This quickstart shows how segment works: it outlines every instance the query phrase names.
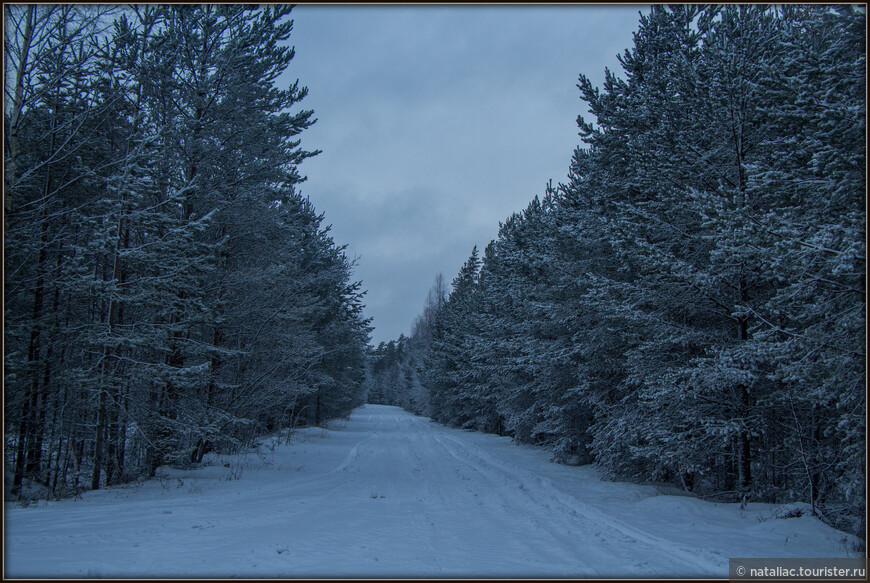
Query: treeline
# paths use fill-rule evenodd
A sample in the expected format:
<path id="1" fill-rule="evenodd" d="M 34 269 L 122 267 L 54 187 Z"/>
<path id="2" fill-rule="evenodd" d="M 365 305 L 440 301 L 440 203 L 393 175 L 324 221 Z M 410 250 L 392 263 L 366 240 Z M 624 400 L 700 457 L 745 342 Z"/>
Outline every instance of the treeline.
<path id="1" fill-rule="evenodd" d="M 362 314 L 361 285 L 352 280 L 353 265 L 332 239 L 322 217 L 298 190 L 300 162 L 317 153 L 303 150 L 298 135 L 314 122 L 313 112 L 297 107 L 308 91 L 297 82 L 287 89 L 275 85 L 295 54 L 284 45 L 291 33 L 290 6 L 177 5 L 122 8 L 81 5 L 6 5 L 5 202 L 5 470 L 13 496 L 60 495 L 153 474 L 160 464 L 198 462 L 209 448 L 229 450 L 267 431 L 344 415 L 361 402 L 366 347 L 370 329 Z"/>
<path id="2" fill-rule="evenodd" d="M 684 6 L 655 6 L 640 21 L 633 47 L 621 56 L 622 76 L 607 71 L 602 89 L 580 75 L 579 90 L 593 117 L 577 119 L 584 146 L 575 150 L 567 183 L 549 187 L 524 210 L 507 219 L 481 257 L 476 248 L 454 281 L 449 298 L 434 318 L 430 347 L 420 372 L 433 419 L 446 424 L 507 435 L 551 448 L 558 460 L 598 464 L 609 476 L 638 481 L 665 481 L 720 500 L 803 501 L 830 523 L 864 536 L 865 492 L 866 253 L 865 12 L 850 6 Z"/>
<path id="3" fill-rule="evenodd" d="M 438 274 L 427 296 L 423 312 L 414 322 L 410 338 L 401 333 L 397 341 L 382 342 L 375 348 L 369 348 L 367 355 L 366 373 L 364 382 L 366 402 L 370 403 L 399 406 L 418 415 L 430 416 L 429 392 L 422 384 L 421 372 L 431 343 L 434 323 L 437 315 L 445 304 L 448 297 L 448 290 L 442 274 Z"/>

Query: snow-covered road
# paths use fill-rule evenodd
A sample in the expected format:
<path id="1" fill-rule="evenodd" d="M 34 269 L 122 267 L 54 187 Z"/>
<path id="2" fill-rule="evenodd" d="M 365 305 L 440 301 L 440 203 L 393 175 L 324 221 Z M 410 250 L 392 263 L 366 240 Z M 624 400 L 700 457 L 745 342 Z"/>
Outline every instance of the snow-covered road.
<path id="1" fill-rule="evenodd" d="M 27 508 L 5 505 L 5 575 L 61 577 L 410 577 L 582 577 L 681 576 L 727 577 L 728 557 L 848 557 L 846 536 L 809 517 L 775 519 L 776 506 L 716 504 L 685 497 L 660 495 L 654 487 L 601 481 L 595 468 L 553 465 L 541 449 L 514 445 L 509 439 L 446 428 L 393 407 L 366 405 L 330 429 L 300 430 L 289 445 L 265 442 L 259 452 L 241 456 L 211 456 L 212 465 L 194 470 L 164 470 L 162 479 L 84 494 L 83 498 Z"/>

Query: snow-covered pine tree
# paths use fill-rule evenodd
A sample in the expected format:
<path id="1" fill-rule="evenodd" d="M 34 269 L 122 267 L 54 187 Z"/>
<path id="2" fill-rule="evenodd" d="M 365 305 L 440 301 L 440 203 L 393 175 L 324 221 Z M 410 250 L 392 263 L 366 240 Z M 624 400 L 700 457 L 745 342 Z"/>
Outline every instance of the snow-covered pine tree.
<path id="1" fill-rule="evenodd" d="M 687 6 L 670 9 L 656 7 L 641 21 L 634 48 L 621 58 L 628 82 L 609 76 L 602 96 L 582 77 L 581 89 L 598 121 L 599 129 L 581 120 L 581 130 L 595 150 L 597 166 L 605 172 L 616 214 L 609 222 L 614 247 L 630 273 L 627 301 L 641 335 L 637 347 L 628 352 L 626 390 L 638 394 L 632 422 L 642 424 L 640 440 L 628 446 L 635 456 L 648 460 L 652 477 L 670 479 L 677 475 L 692 482 L 695 472 L 712 472 L 744 494 L 752 488 L 753 437 L 759 434 L 761 416 L 752 403 L 764 381 L 746 360 L 736 357 L 750 340 L 751 316 L 746 307 L 764 301 L 766 274 L 758 269 L 759 251 L 752 243 L 752 215 L 759 210 L 749 205 L 745 196 L 747 166 L 763 133 L 756 111 L 762 100 L 750 83 L 767 66 L 773 15 L 760 8 L 738 7 L 699 9 Z"/>
<path id="2" fill-rule="evenodd" d="M 282 91 L 273 85 L 294 55 L 283 45 L 290 33 L 289 8 L 147 6 L 119 10 L 113 23 L 102 10 L 85 7 L 8 7 L 7 63 L 21 74 L 11 76 L 6 165 L 6 380 L 7 444 L 16 493 L 35 480 L 56 495 L 154 472 L 158 464 L 200 459 L 207 441 L 229 447 L 259 433 L 294 421 L 302 410 L 318 411 L 319 419 L 345 414 L 360 400 L 363 352 L 370 328 L 362 313 L 360 284 L 352 281 L 353 264 L 328 235 L 312 205 L 297 192 L 299 164 L 311 153 L 301 150 L 297 135 L 313 122 L 311 111 L 292 111 L 306 92 L 296 84 Z M 318 407 L 302 402 L 305 395 L 316 395 Z"/>
<path id="3" fill-rule="evenodd" d="M 510 433 L 518 440 L 543 444 L 553 448 L 557 457 L 563 459 L 575 456 L 584 448 L 585 430 L 574 431 L 576 422 L 585 417 L 577 412 L 585 403 L 568 395 L 576 386 L 576 362 L 573 358 L 571 332 L 573 316 L 563 320 L 557 307 L 566 299 L 562 268 L 557 259 L 556 227 L 554 211 L 555 191 L 549 188 L 542 199 L 536 197 L 524 211 L 509 218 L 501 227 L 498 238 L 488 247 L 481 273 L 481 285 L 484 302 L 482 328 L 486 330 L 487 339 L 476 344 L 485 352 L 477 359 L 482 362 L 479 385 L 485 399 L 497 406 L 498 418 L 488 418 L 489 431 Z"/>
<path id="4" fill-rule="evenodd" d="M 80 278 L 77 269 L 83 265 L 81 249 L 93 243 L 87 224 L 88 218 L 108 197 L 104 177 L 128 159 L 127 152 L 115 150 L 95 137 L 116 128 L 114 103 L 122 97 L 116 87 L 103 88 L 99 79 L 101 58 L 94 39 L 102 30 L 106 9 L 70 6 L 8 6 L 6 10 L 6 61 L 12 84 L 6 92 L 14 96 L 8 104 L 5 191 L 5 384 L 7 429 L 16 428 L 14 452 L 5 459 L 14 459 L 13 491 L 21 495 L 23 479 L 33 480 L 46 490 L 55 490 L 66 479 L 70 447 L 94 436 L 84 435 L 83 428 L 92 423 L 93 387 L 80 387 L 68 373 L 94 355 L 82 353 L 76 342 L 79 331 L 106 319 L 99 308 L 101 300 L 92 295 L 91 281 L 102 278 L 106 264 L 92 264 L 87 276 Z"/>
<path id="5" fill-rule="evenodd" d="M 778 21 L 780 33 L 776 64 L 757 82 L 758 90 L 771 95 L 770 105 L 764 109 L 768 128 L 747 187 L 748 197 L 768 197 L 776 202 L 759 220 L 765 243 L 764 266 L 776 279 L 777 291 L 768 303 L 758 308 L 758 350 L 776 387 L 766 401 L 778 422 L 769 442 L 771 486 L 793 491 L 834 524 L 862 532 L 864 513 L 866 334 L 866 87 L 866 13 L 853 7 L 785 6 Z"/>
<path id="6" fill-rule="evenodd" d="M 423 382 L 428 391 L 432 418 L 441 423 L 462 426 L 469 420 L 473 397 L 468 384 L 470 349 L 472 345 L 471 315 L 474 304 L 480 261 L 477 248 L 475 245 L 471 254 L 452 283 L 452 290 L 445 304 L 436 316 L 432 334 L 432 341 L 426 360 Z"/>

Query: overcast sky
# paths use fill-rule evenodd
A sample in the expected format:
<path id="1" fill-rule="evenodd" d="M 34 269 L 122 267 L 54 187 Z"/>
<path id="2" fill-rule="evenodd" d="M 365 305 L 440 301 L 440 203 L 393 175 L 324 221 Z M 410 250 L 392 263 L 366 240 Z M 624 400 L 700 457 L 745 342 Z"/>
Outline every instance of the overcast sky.
<path id="1" fill-rule="evenodd" d="M 475 245 L 482 250 L 497 234 L 499 222 L 525 207 L 534 196 L 542 193 L 548 180 L 565 182 L 572 152 L 579 143 L 575 118 L 587 112 L 575 84 L 581 72 L 600 85 L 605 67 L 621 72 L 616 56 L 631 46 L 642 5 L 507 6 L 335 5 L 300 5 L 293 10 L 294 30 L 290 41 L 297 51 L 283 81 L 298 80 L 310 90 L 302 107 L 314 110 L 317 123 L 301 135 L 303 148 L 323 150 L 321 154 L 304 162 L 300 171 L 309 178 L 300 189 L 325 216 L 337 244 L 347 244 L 350 258 L 359 257 L 355 275 L 366 290 L 366 314 L 373 319 L 372 344 L 409 334 L 437 272 L 451 282 Z"/>

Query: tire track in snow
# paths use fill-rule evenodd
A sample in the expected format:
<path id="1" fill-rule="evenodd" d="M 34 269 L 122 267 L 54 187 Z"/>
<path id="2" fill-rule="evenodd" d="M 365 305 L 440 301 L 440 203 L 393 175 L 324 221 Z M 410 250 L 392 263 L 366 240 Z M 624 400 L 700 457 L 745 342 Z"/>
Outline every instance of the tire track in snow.
<path id="1" fill-rule="evenodd" d="M 559 544 L 566 534 L 546 524 L 549 516 L 537 516 L 538 512 L 528 512 L 526 499 L 518 508 L 516 496 L 495 495 L 504 491 L 504 483 L 470 466 L 440 439 L 445 430 L 426 421 L 403 413 L 397 420 L 396 433 L 411 449 L 408 456 L 421 493 L 418 499 L 426 516 L 425 526 L 431 547 L 449 555 L 473 555 L 482 567 L 481 575 L 493 575 L 485 569 L 493 569 L 516 576 L 518 570 L 528 574 L 544 572 L 566 576 L 597 573 L 573 546 Z M 516 557 L 526 558 L 514 562 L 514 571 L 505 563 Z"/>
<path id="2" fill-rule="evenodd" d="M 359 458 L 359 454 L 360 446 L 370 441 L 377 439 L 379 433 L 377 432 L 372 435 L 359 441 L 351 448 L 349 452 L 339 465 L 327 472 L 326 475 L 328 475 L 344 471 L 354 462 Z"/>
<path id="3" fill-rule="evenodd" d="M 727 559 L 716 553 L 675 543 L 643 531 L 603 512 L 558 489 L 549 479 L 538 476 L 511 464 L 507 464 L 491 455 L 481 448 L 449 435 L 445 434 L 438 437 L 438 442 L 450 441 L 455 448 L 446 447 L 456 458 L 484 475 L 489 471 L 516 484 L 518 490 L 524 494 L 534 506 L 542 509 L 542 514 L 553 514 L 557 508 L 569 511 L 565 514 L 595 525 L 600 531 L 595 535 L 605 542 L 615 540 L 619 545 L 639 544 L 675 558 L 689 567 L 691 573 L 708 573 L 720 570 L 723 563 L 727 566 Z M 647 572 L 649 566 L 643 565 Z"/>
<path id="4" fill-rule="evenodd" d="M 533 573 L 547 572 L 554 575 L 553 569 L 561 570 L 563 575 L 577 574 L 577 570 L 568 567 L 577 563 L 576 556 L 572 556 L 552 544 L 552 533 L 535 528 L 536 532 L 545 532 L 545 536 L 528 536 L 530 523 L 517 524 L 517 510 L 506 503 L 494 506 L 494 500 L 504 502 L 503 497 L 491 498 L 495 489 L 489 483 L 485 489 L 480 477 L 464 468 L 438 441 L 439 429 L 425 426 L 425 421 L 408 416 L 403 438 L 414 447 L 414 465 L 421 468 L 417 479 L 422 485 L 422 507 L 426 515 L 427 540 L 431 548 L 437 550 L 435 556 L 444 555 L 450 560 L 460 556 L 471 557 L 479 570 L 470 574 L 490 577 L 495 573 L 517 575 L 517 571 L 525 569 Z M 458 575 L 469 575 L 468 571 L 459 572 L 454 565 L 449 571 Z M 526 560 L 514 560 L 512 568 L 510 561 L 518 557 Z"/>
<path id="5" fill-rule="evenodd" d="M 642 563 L 615 565 L 614 557 L 626 554 L 627 544 L 637 542 L 626 538 L 606 537 L 602 533 L 607 530 L 606 525 L 594 523 L 595 529 L 589 529 L 590 521 L 574 512 L 567 515 L 537 492 L 532 492 L 524 481 L 518 479 L 514 473 L 481 462 L 480 458 L 475 459 L 465 443 L 459 444 L 446 436 L 439 436 L 435 439 L 453 459 L 477 474 L 491 495 L 485 500 L 488 505 L 498 505 L 493 510 L 511 517 L 515 526 L 520 521 L 538 533 L 530 540 L 548 540 L 550 552 L 557 551 L 563 564 L 572 566 L 572 576 L 603 576 L 617 574 L 625 576 L 635 571 L 640 574 L 649 572 Z M 491 496 L 497 496 L 496 502 Z M 643 549 L 648 552 L 655 549 Z"/>

